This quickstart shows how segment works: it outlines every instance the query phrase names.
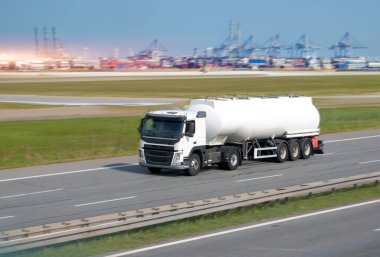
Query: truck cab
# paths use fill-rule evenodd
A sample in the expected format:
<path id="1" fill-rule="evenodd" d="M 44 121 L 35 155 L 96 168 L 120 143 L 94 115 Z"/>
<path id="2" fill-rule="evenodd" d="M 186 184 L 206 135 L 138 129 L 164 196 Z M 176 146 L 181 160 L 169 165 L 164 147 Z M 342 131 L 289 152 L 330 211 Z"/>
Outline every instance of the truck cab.
<path id="1" fill-rule="evenodd" d="M 201 167 L 202 163 L 201 157 L 191 163 L 189 157 L 192 153 L 197 152 L 198 156 L 202 156 L 202 151 L 204 151 L 206 140 L 206 133 L 205 122 L 206 112 L 195 112 L 180 110 L 161 110 L 147 113 L 141 121 L 139 130 L 141 137 L 139 152 L 139 162 L 141 166 L 145 166 L 152 172 L 158 172 L 164 168 L 188 170 L 192 164 Z"/>

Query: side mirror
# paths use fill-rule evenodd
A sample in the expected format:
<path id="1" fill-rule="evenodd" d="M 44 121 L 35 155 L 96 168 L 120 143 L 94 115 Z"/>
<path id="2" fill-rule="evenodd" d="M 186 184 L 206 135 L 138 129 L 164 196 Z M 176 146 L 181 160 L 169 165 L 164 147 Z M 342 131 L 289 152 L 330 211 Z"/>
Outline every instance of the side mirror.
<path id="1" fill-rule="evenodd" d="M 137 131 L 141 134 L 143 123 L 144 119 L 143 117 L 140 121 L 140 124 L 137 130 L 139 130 Z"/>
<path id="2" fill-rule="evenodd" d="M 185 136 L 193 137 L 195 133 L 195 122 L 193 121 L 188 122 L 186 123 L 185 132 Z"/>

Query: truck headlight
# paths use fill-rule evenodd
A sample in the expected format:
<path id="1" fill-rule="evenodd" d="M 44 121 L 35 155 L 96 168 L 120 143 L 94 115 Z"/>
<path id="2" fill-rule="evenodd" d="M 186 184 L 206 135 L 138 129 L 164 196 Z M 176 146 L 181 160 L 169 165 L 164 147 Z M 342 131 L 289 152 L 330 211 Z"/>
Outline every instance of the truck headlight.
<path id="1" fill-rule="evenodd" d="M 145 163 L 145 159 L 144 150 L 143 149 L 139 149 L 139 161 L 143 163 Z"/>
<path id="2" fill-rule="evenodd" d="M 173 156 L 172 165 L 181 165 L 181 160 L 182 152 L 175 152 Z"/>

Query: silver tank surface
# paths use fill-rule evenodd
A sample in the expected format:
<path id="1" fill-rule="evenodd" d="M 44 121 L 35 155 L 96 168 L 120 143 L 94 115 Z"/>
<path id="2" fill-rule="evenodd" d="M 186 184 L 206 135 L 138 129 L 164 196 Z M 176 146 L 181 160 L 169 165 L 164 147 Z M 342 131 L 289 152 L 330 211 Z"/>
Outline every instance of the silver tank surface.
<path id="1" fill-rule="evenodd" d="M 313 104 L 311 97 L 300 97 L 282 96 L 265 98 L 258 97 L 246 98 L 228 98 L 206 99 L 198 99 L 192 100 L 187 110 L 196 112 L 201 111 L 206 111 L 206 143 L 209 145 L 220 145 L 226 142 L 240 142 L 251 139 L 256 138 L 260 139 L 274 137 L 281 137 L 287 134 L 305 133 L 312 132 L 319 132 L 318 126 L 320 121 L 319 112 Z"/>

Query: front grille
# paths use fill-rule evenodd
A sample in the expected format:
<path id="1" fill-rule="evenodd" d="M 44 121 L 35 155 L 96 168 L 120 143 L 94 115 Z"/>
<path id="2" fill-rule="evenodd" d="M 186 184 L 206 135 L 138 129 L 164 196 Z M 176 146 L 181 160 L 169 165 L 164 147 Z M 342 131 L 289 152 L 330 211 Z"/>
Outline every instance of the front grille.
<path id="1" fill-rule="evenodd" d="M 144 147 L 144 149 L 161 150 L 164 151 L 174 151 L 174 147 L 173 146 L 157 145 L 145 144 Z"/>
<path id="2" fill-rule="evenodd" d="M 144 149 L 145 161 L 146 159 L 147 164 L 160 165 L 170 166 L 173 156 L 173 151 L 158 150 L 148 149 Z"/>

